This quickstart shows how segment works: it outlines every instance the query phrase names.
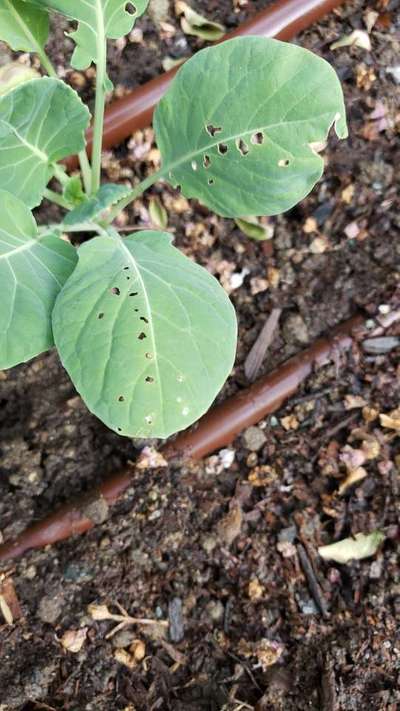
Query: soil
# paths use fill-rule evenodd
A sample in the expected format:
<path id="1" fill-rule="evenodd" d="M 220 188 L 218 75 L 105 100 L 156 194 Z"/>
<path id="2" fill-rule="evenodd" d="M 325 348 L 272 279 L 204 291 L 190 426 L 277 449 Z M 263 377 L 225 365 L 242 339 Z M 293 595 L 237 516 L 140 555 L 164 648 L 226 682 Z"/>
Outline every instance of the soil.
<path id="1" fill-rule="evenodd" d="M 132 486 L 104 522 L 86 535 L 28 555 L 5 569 L 9 587 L 15 591 L 14 624 L 0 624 L 0 709 L 91 711 L 170 709 L 174 711 L 305 710 L 395 710 L 400 708 L 400 678 L 398 525 L 400 450 L 395 428 L 385 427 L 381 416 L 399 406 L 399 350 L 382 343 L 372 354 L 360 340 L 348 355 L 315 373 L 283 409 L 237 439 L 230 449 L 198 463 L 134 473 Z M 399 310 L 400 217 L 396 168 L 400 162 L 400 87 L 389 69 L 398 66 L 400 13 L 398 0 L 352 1 L 297 38 L 298 43 L 321 54 L 334 64 L 344 84 L 350 131 L 348 142 L 328 141 L 325 176 L 307 199 L 285 215 L 265 221 L 274 237 L 263 244 L 249 240 L 231 220 L 222 220 L 163 185 L 152 188 L 165 207 L 178 246 L 218 276 L 230 293 L 239 317 L 240 338 L 235 369 L 220 399 L 248 384 L 243 365 L 273 306 L 282 308 L 278 331 L 259 374 L 270 369 L 361 308 L 372 318 Z M 118 437 L 87 411 L 62 368 L 54 351 L 0 375 L 0 537 L 7 539 L 135 457 L 144 443 Z M 165 55 L 176 58 L 196 50 L 203 42 L 183 36 L 170 4 L 169 29 L 146 17 L 137 24 L 144 36 L 111 46 L 110 74 L 118 94 L 160 72 Z M 157 159 L 151 129 L 139 133 L 104 158 L 104 178 L 121 181 L 153 170 Z M 321 559 L 316 548 L 356 533 L 382 530 L 385 541 L 374 557 L 341 565 Z M 236 15 L 231 0 L 197 0 L 197 9 L 230 27 L 269 3 L 248 1 Z M 330 43 L 355 29 L 362 29 L 371 10 L 379 14 L 371 33 L 372 51 L 348 46 L 331 52 Z M 110 611 L 153 620 L 153 625 L 130 624 L 107 639 L 117 622 L 94 619 L 88 604 L 107 605 Z M 61 69 L 72 46 L 58 21 L 50 54 Z M 148 220 L 148 195 L 123 216 L 124 225 L 145 224 Z M 67 71 L 67 78 L 91 102 L 93 94 L 93 75 Z M 349 459 L 362 457 L 362 479 L 337 491 L 349 473 Z M 56 207 L 38 211 L 38 220 L 58 216 Z M 400 333 L 395 324 L 384 335 Z M 73 652 L 71 641 L 80 642 Z"/>

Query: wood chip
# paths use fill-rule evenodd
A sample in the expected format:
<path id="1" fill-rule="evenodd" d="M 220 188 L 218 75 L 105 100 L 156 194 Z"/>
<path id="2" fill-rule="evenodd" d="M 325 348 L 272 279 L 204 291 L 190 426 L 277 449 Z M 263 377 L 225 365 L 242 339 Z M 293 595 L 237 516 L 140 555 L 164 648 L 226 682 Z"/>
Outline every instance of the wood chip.
<path id="1" fill-rule="evenodd" d="M 246 359 L 244 367 L 245 374 L 249 381 L 253 382 L 257 376 L 267 352 L 273 340 L 279 321 L 283 309 L 274 308 L 268 318 Z"/>

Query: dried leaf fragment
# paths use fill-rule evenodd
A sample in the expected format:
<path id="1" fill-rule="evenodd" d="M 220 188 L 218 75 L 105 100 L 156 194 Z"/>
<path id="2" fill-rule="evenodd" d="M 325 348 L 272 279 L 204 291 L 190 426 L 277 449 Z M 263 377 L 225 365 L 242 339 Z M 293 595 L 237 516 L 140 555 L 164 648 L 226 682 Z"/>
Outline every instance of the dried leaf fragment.
<path id="1" fill-rule="evenodd" d="M 381 425 L 386 428 L 395 430 L 400 432 L 400 408 L 398 408 L 389 413 L 389 415 L 383 414 L 379 415 Z"/>
<path id="2" fill-rule="evenodd" d="M 70 630 L 66 631 L 60 640 L 61 645 L 63 646 L 65 650 L 74 654 L 79 653 L 83 646 L 86 640 L 88 629 L 86 626 L 77 630 Z"/>
<path id="3" fill-rule="evenodd" d="M 371 42 L 369 36 L 367 32 L 363 30 L 355 30 L 348 35 L 344 36 L 335 42 L 330 45 L 330 49 L 333 50 L 344 47 L 349 46 L 355 46 L 368 51 L 371 51 Z"/>
<path id="4" fill-rule="evenodd" d="M 222 519 L 218 525 L 218 534 L 224 543 L 229 547 L 240 534 L 243 518 L 242 509 L 238 500 L 234 500 L 231 504 L 230 510 L 226 516 Z"/>
<path id="5" fill-rule="evenodd" d="M 333 560 L 338 563 L 347 563 L 352 560 L 361 560 L 370 557 L 375 554 L 379 546 L 385 538 L 384 534 L 377 530 L 369 534 L 359 533 L 352 538 L 347 538 L 332 544 L 324 546 L 318 548 L 319 555 L 325 560 Z"/>
<path id="6" fill-rule="evenodd" d="M 222 25 L 213 21 L 209 20 L 192 9 L 187 3 L 180 0 L 176 0 L 175 5 L 176 14 L 181 17 L 181 28 L 185 34 L 196 36 L 209 41 L 216 41 L 222 38 L 225 33 L 225 27 Z"/>
<path id="7" fill-rule="evenodd" d="M 365 468 L 360 466 L 358 468 L 351 470 L 346 478 L 340 485 L 338 491 L 340 495 L 344 494 L 350 486 L 354 484 L 363 480 L 368 474 Z"/>

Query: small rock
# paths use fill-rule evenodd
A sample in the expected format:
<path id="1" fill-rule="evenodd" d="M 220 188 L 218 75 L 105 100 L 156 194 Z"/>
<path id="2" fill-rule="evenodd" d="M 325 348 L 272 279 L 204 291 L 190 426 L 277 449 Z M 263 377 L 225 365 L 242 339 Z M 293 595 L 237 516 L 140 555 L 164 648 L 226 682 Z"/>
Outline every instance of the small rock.
<path id="1" fill-rule="evenodd" d="M 171 641 L 177 643 L 183 639 L 184 635 L 184 626 L 182 610 L 182 600 L 179 598 L 173 598 L 169 603 L 168 608 L 169 624 L 169 633 Z"/>
<path id="2" fill-rule="evenodd" d="M 209 556 L 215 548 L 217 544 L 217 541 L 215 537 L 211 535 L 208 535 L 203 538 L 201 543 L 202 547 L 206 552 Z"/>
<path id="3" fill-rule="evenodd" d="M 260 428 L 252 426 L 246 429 L 243 435 L 244 444 L 248 450 L 255 452 L 260 450 L 267 441 L 266 437 L 264 433 Z"/>
<path id="4" fill-rule="evenodd" d="M 117 649 L 122 648 L 126 648 L 133 644 L 133 643 L 136 638 L 136 633 L 131 629 L 126 628 L 115 634 L 112 638 L 112 643 L 114 648 Z"/>
<path id="5" fill-rule="evenodd" d="M 299 344 L 307 344 L 309 341 L 309 333 L 305 322 L 300 314 L 290 314 L 284 322 L 282 331 L 286 342 L 291 343 L 294 341 Z"/>
<path id="6" fill-rule="evenodd" d="M 293 543 L 295 539 L 297 534 L 296 528 L 295 526 L 291 526 L 281 530 L 278 535 L 278 541 L 281 542 L 286 542 Z"/>
<path id="7" fill-rule="evenodd" d="M 60 616 L 64 605 L 64 599 L 62 595 L 58 594 L 52 596 L 51 595 L 43 597 L 40 602 L 38 608 L 37 613 L 40 619 L 44 622 L 50 624 L 54 624 Z"/>
<path id="8" fill-rule="evenodd" d="M 225 609 L 223 604 L 218 600 L 213 600 L 208 603 L 206 610 L 209 616 L 214 622 L 218 622 L 222 620 L 224 615 Z"/>

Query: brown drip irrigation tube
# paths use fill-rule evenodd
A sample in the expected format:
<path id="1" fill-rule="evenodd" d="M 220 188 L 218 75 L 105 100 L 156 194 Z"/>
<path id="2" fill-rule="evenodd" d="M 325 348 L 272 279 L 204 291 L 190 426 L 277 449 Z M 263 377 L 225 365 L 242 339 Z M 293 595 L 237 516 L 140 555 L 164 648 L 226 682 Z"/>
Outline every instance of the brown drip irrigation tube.
<path id="1" fill-rule="evenodd" d="M 175 68 L 138 87 L 122 98 L 114 101 L 106 110 L 103 137 L 103 149 L 109 149 L 118 145 L 138 130 L 145 128 L 151 124 L 154 108 L 167 90 L 179 67 Z M 236 29 L 224 36 L 223 41 L 239 36 L 254 35 L 277 38 L 283 40 L 290 40 L 298 33 L 306 28 L 339 5 L 343 4 L 344 0 L 280 0 L 254 16 L 245 22 Z M 75 156 L 67 160 L 68 169 L 74 169 L 79 165 Z M 88 129 L 87 137 L 89 155 L 92 147 L 92 129 Z"/>
<path id="2" fill-rule="evenodd" d="M 286 399 L 290 397 L 313 370 L 329 362 L 331 356 L 352 347 L 354 331 L 363 324 L 363 317 L 359 314 L 333 330 L 331 336 L 318 339 L 314 344 L 269 374 L 260 379 L 248 388 L 239 392 L 221 404 L 214 407 L 203 417 L 195 427 L 178 435 L 174 441 L 167 443 L 159 450 L 165 458 L 171 460 L 181 458 L 201 459 L 205 455 L 231 443 L 244 428 L 256 423 L 262 418 L 278 409 Z M 66 505 L 42 521 L 33 525 L 20 534 L 16 540 L 0 545 L 0 562 L 23 555 L 28 550 L 55 543 L 74 535 L 86 532 L 99 522 L 97 511 L 115 503 L 131 484 L 132 467 L 128 467 L 112 476 L 83 499 L 76 500 Z"/>

